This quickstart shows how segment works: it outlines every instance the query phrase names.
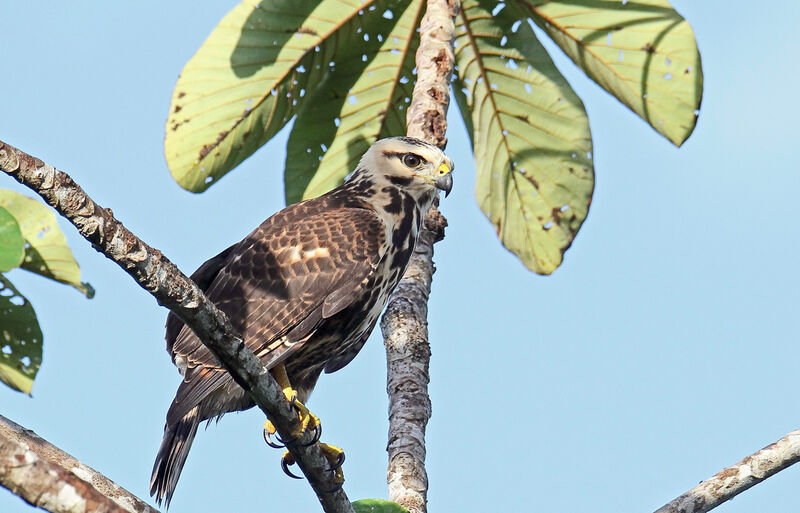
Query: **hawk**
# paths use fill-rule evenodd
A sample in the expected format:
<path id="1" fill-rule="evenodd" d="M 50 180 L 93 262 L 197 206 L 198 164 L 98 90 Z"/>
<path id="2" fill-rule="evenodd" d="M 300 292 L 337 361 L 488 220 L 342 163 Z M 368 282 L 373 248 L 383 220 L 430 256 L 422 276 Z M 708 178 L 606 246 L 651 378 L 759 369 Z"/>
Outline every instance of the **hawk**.
<path id="1" fill-rule="evenodd" d="M 376 141 L 362 157 L 356 169 L 341 186 L 319 197 L 291 205 L 271 216 L 245 238 L 201 265 L 191 278 L 227 316 L 248 347 L 272 373 L 296 405 L 305 426 L 311 416 L 302 404 L 306 402 L 323 370 L 328 374 L 344 367 L 355 357 L 372 331 L 390 295 L 404 273 L 414 249 L 425 216 L 441 189 L 447 195 L 452 187 L 453 162 L 438 148 L 415 138 L 397 137 Z M 176 315 L 169 313 L 166 326 L 167 349 L 184 378 L 167 413 L 165 430 L 152 473 L 150 492 L 159 504 L 164 500 L 168 506 L 200 422 L 255 406 L 248 394 L 239 387 L 211 353 Z"/>

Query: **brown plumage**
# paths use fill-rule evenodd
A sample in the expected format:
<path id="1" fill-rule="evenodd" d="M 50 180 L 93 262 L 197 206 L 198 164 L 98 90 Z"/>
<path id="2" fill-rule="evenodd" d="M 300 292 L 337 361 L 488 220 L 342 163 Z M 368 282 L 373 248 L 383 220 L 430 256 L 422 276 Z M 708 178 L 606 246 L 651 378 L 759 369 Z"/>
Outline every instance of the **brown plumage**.
<path id="1" fill-rule="evenodd" d="M 439 188 L 450 192 L 452 163 L 438 148 L 412 138 L 392 138 L 375 142 L 362 158 L 355 172 L 343 185 L 322 196 L 289 206 L 272 216 L 241 241 L 206 262 L 191 277 L 229 318 L 247 345 L 269 370 L 282 363 L 300 402 L 306 402 L 322 371 L 335 372 L 351 361 L 366 341 L 391 293 L 404 272 L 414 248 L 420 226 Z M 199 422 L 254 406 L 252 401 L 178 317 L 169 314 L 166 329 L 167 348 L 184 377 L 167 415 L 164 437 L 156 459 L 151 480 L 151 494 L 169 504 Z"/>

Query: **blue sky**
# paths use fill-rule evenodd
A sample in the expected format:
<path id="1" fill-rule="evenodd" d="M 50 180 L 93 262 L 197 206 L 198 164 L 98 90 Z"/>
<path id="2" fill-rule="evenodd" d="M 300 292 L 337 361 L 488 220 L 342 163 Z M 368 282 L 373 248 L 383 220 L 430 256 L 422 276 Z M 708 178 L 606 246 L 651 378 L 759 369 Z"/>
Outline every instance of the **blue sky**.
<path id="1" fill-rule="evenodd" d="M 800 40 L 798 3 L 779 0 L 762 9 L 741 1 L 673 2 L 693 26 L 702 54 L 706 89 L 697 130 L 678 150 L 587 79 L 556 50 L 556 62 L 585 102 L 592 126 L 597 185 L 590 214 L 561 268 L 548 278 L 531 274 L 499 244 L 474 200 L 474 167 L 458 109 L 451 109 L 448 153 L 457 164 L 454 192 L 443 205 L 451 225 L 436 251 L 437 270 L 430 306 L 432 419 L 427 433 L 430 511 L 652 511 L 719 470 L 800 427 L 798 391 L 800 274 L 796 256 L 800 239 L 795 207 L 800 180 L 796 171 Z M 131 230 L 189 272 L 283 206 L 282 177 L 286 131 L 203 195 L 191 195 L 173 183 L 163 158 L 163 129 L 172 89 L 180 69 L 233 2 L 176 2 L 11 2 L 5 7 L 0 56 L 5 79 L 0 83 L 0 138 L 70 173 L 100 204 L 110 208 Z M 98 291 L 90 302 L 73 290 L 16 270 L 8 276 L 34 304 L 45 335 L 45 357 L 32 398 L 0 388 L 0 411 L 144 498 L 168 405 L 180 380 L 163 347 L 164 310 L 117 267 L 97 253 L 66 223 L 61 223 L 85 275 Z M 170 511 L 319 511 L 307 483 L 286 479 L 279 467 L 279 453 L 261 442 L 261 413 L 233 414 L 198 434 Z M 324 440 L 346 448 L 346 489 L 351 499 L 385 496 L 386 433 L 385 356 L 377 333 L 348 368 L 322 379 L 309 404 L 324 422 Z M 800 470 L 793 467 L 719 508 L 720 513 L 800 510 Z M 26 512 L 31 508 L 0 489 L 0 512 Z M 23 190 L 0 176 L 0 187 Z"/>

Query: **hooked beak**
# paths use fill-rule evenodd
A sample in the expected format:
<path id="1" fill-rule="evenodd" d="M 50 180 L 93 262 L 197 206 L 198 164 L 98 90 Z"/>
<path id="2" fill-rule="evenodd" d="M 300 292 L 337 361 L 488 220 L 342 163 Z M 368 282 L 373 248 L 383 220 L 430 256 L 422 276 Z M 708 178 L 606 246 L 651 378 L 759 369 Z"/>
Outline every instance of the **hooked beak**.
<path id="1" fill-rule="evenodd" d="M 434 179 L 434 184 L 436 188 L 445 192 L 445 197 L 447 197 L 451 191 L 453 184 L 452 173 L 448 173 L 438 177 Z"/>

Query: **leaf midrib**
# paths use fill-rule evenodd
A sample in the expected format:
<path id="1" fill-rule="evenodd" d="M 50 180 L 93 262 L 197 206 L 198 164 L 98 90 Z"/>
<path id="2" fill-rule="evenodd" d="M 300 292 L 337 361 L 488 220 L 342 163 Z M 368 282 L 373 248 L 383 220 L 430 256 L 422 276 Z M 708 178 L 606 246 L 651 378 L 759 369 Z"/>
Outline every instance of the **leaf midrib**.
<path id="1" fill-rule="evenodd" d="M 319 37 L 316 45 L 311 45 L 294 60 L 294 65 L 288 67 L 274 82 L 278 84 L 282 83 L 290 73 L 294 71 L 298 63 L 313 49 L 320 44 L 324 42 L 361 11 L 378 1 L 376 0 L 365 0 L 363 4 L 354 7 L 349 15 L 333 25 L 331 29 L 322 36 Z M 260 108 L 264 101 L 270 94 L 271 89 L 261 96 L 251 109 L 245 116 L 238 117 L 234 123 L 228 130 L 227 134 L 209 146 L 206 155 L 198 160 L 192 167 L 200 165 L 212 154 L 214 150 L 227 140 L 240 124 L 251 116 L 253 112 Z M 269 116 L 269 122 L 274 117 L 274 107 Z"/>

